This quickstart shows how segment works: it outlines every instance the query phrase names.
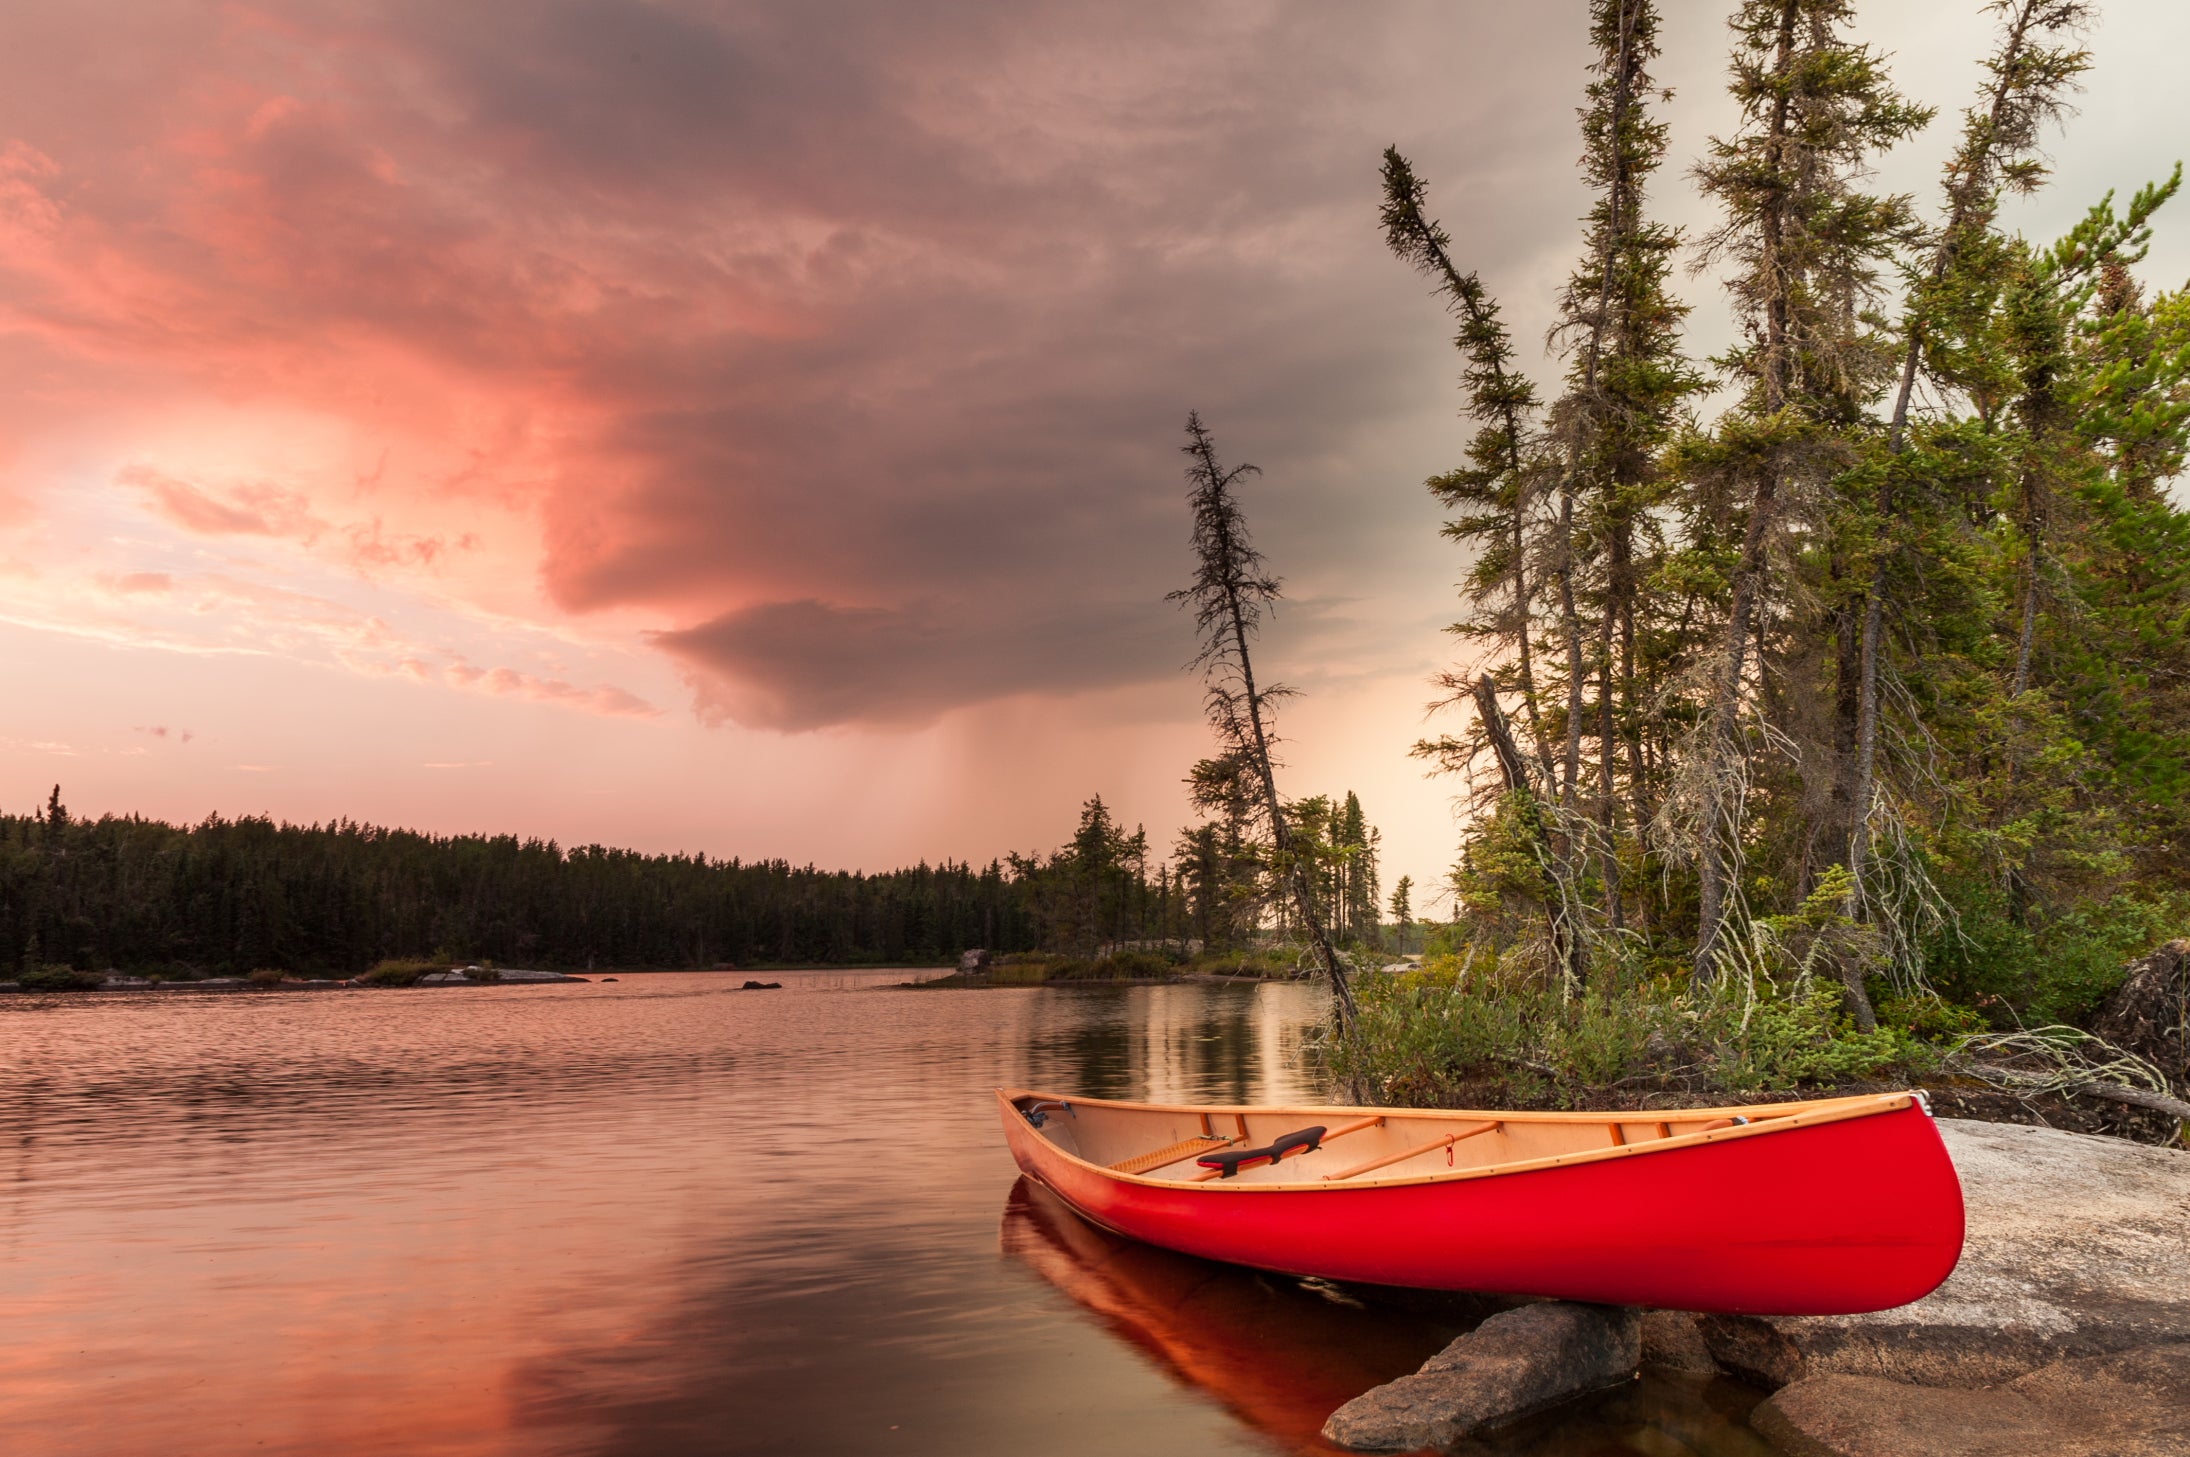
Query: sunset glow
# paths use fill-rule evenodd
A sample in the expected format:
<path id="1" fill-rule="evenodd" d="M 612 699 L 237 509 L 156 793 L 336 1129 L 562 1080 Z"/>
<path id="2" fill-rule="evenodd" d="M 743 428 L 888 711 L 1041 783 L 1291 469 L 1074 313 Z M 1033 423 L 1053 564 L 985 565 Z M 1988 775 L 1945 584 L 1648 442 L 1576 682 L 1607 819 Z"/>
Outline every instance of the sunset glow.
<path id="1" fill-rule="evenodd" d="M 0 804 L 20 811 L 58 781 L 77 812 L 352 818 L 868 867 L 1054 845 L 1095 792 L 1164 842 L 1187 815 L 1177 780 L 1203 746 L 1188 626 L 1162 599 L 1187 568 L 1176 433 L 1190 406 L 1264 471 L 1249 508 L 1289 594 L 1267 650 L 1276 674 L 1307 691 L 1286 719 L 1294 793 L 1359 789 L 1397 874 L 1432 880 L 1451 853 L 1451 792 L 1409 763 L 1462 567 L 1418 483 L 1461 451 L 1447 342 L 1417 282 L 1383 256 L 1374 225 L 1377 151 L 1402 141 L 1437 179 L 1525 341 L 1540 337 L 1582 195 L 1567 97 L 1586 57 L 1569 17 L 1426 6 L 1156 8 L 647 5 L 133 4 L 128 17 L 33 2 L 0 21 L 0 356 L 17 385 L 0 403 L 0 625 L 13 685 L 0 710 Z M 2189 39 L 2177 6 L 2115 5 L 2095 41 L 2107 88 L 2092 96 L 2028 225 L 2038 232 L 2171 163 L 2159 67 Z M 1870 7 L 1912 93 L 1959 97 L 1982 17 L 1914 18 Z M 1677 153 L 1718 124 L 1716 17 L 1675 17 L 1696 39 L 1667 44 Z M 1683 278 L 1703 335 L 1724 331 L 1715 284 Z M 1934 136 L 1893 163 L 1921 186 L 1946 142 Z M 2179 277 L 2189 256 L 2175 229 L 2154 252 L 2153 275 Z"/>

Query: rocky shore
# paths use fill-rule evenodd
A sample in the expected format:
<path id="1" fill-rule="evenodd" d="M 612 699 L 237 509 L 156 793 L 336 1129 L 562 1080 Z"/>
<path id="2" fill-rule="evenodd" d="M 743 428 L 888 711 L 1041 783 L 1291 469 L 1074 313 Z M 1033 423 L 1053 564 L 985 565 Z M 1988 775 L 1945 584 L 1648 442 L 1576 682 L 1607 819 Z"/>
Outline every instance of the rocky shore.
<path id="1" fill-rule="evenodd" d="M 1325 1437 L 1357 1451 L 1449 1446 L 1630 1378 L 1643 1366 L 1734 1375 L 1774 1392 L 1752 1419 L 1755 1428 L 1790 1457 L 2182 1457 L 2190 1452 L 2190 1152 L 2028 1126 L 1939 1120 L 1963 1183 L 1968 1221 L 1964 1255 L 1954 1274 L 1931 1296 L 1897 1309 L 1858 1316 L 1769 1318 L 1635 1312 L 1548 1302 L 1501 1313 L 1454 1342 L 1417 1373 L 1364 1394 L 1332 1415 Z"/>

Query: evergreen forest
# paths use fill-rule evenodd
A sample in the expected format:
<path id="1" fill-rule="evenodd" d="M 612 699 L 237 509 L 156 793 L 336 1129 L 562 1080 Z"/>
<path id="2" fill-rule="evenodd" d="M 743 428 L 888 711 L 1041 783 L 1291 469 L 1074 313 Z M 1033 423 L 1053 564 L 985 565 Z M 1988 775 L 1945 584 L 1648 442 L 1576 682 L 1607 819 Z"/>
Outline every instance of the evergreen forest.
<path id="1" fill-rule="evenodd" d="M 2181 167 L 2124 195 L 2101 190 L 2059 236 L 2027 237 L 2004 221 L 2016 200 L 2055 185 L 2045 150 L 2087 79 L 2095 6 L 2075 0 L 1995 0 L 1976 92 L 1951 112 L 1897 90 L 1888 56 L 1861 38 L 1848 0 L 1744 0 L 1732 10 L 1727 81 L 1738 120 L 1693 159 L 1669 157 L 1653 0 L 1594 0 L 1580 119 L 1581 172 L 1594 193 L 1540 373 L 1503 324 L 1495 286 L 1457 253 L 1433 184 L 1395 147 L 1384 155 L 1382 222 L 1391 251 L 1425 281 L 1453 325 L 1463 406 L 1475 429 L 1461 464 L 1428 482 L 1466 559 L 1461 661 L 1437 686 L 1459 723 L 1415 751 L 1432 770 L 1464 776 L 1477 803 L 1450 880 L 1458 912 L 1434 983 L 1387 986 L 1353 1070 L 1387 1092 L 1437 1098 L 1500 1057 L 1551 1067 L 1589 1061 L 1599 1082 L 1682 1064 L 1736 1088 L 1918 1073 L 1978 1047 L 2013 1053 L 2059 1086 L 2124 1075 L 2153 1092 L 2190 1071 L 2120 1060 L 2085 1032 L 2133 958 L 2190 928 L 2190 520 L 2177 491 L 2190 435 L 2190 293 L 2139 269 L 2180 188 Z M 1876 188 L 1879 161 L 1932 127 L 1953 138 L 1934 190 L 1913 196 Z M 1699 359 L 1686 338 L 1690 309 L 1721 289 L 1739 329 L 1732 348 Z M 1693 237 L 1656 220 L 1666 174 L 1697 189 L 1716 219 Z"/>
<path id="2" fill-rule="evenodd" d="M 346 822 L 302 827 L 249 817 L 178 826 L 131 816 L 85 820 L 70 815 L 57 785 L 40 812 L 0 816 L 0 943 L 15 954 L 0 971 L 103 970 L 182 977 L 272 971 L 350 977 L 384 962 L 422 959 L 558 969 L 938 963 L 976 946 L 1004 953 L 1050 950 L 1091 959 L 1129 945 L 1171 951 L 1238 949 L 1255 937 L 1262 858 L 1222 831 L 1184 831 L 1175 866 L 1151 848 L 1145 830 L 1124 831 L 1098 797 L 1087 802 L 1072 841 L 1051 854 L 1015 855 L 982 867 L 953 863 L 866 874 L 693 855 L 658 855 L 505 836 L 441 836 Z M 1352 795 L 1306 802 L 1297 817 L 1320 850 L 1318 878 L 1350 935 L 1375 935 L 1374 836 Z"/>

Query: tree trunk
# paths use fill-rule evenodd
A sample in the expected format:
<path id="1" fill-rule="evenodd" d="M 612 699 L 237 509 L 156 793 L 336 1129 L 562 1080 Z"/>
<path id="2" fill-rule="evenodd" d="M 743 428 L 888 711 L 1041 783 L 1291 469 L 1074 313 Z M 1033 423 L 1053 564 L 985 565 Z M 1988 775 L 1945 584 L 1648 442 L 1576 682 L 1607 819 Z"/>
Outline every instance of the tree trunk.
<path id="1" fill-rule="evenodd" d="M 1746 664 L 1750 623 L 1766 561 L 1771 518 L 1780 479 L 1777 461 L 1767 464 L 1754 492 L 1742 553 L 1736 568 L 1718 681 L 1707 731 L 1705 805 L 1699 860 L 1699 925 L 1693 972 L 1696 983 L 1707 986 L 1715 980 L 1726 911 L 1727 883 L 1738 862 L 1738 825 L 1725 825 L 1732 785 L 1743 772 L 1737 761 L 1735 722 Z M 1774 283 L 1765 303 L 1765 341 L 1759 368 L 1765 414 L 1775 416 L 1784 408 L 1791 373 L 1790 306 L 1783 266 L 1787 186 L 1782 182 L 1776 199 L 1760 216 L 1761 272 Z M 1782 85 L 1767 133 L 1767 149 L 1774 174 L 1785 175 L 1791 97 Z M 1784 81 L 1792 65 L 1799 0 L 1783 0 L 1773 74 Z"/>
<path id="2" fill-rule="evenodd" d="M 1292 853 L 1291 836 L 1276 785 L 1260 696 L 1253 679 L 1243 612 L 1236 589 L 1228 589 L 1230 616 L 1252 734 L 1254 763 L 1272 829 L 1273 847 L 1281 863 L 1287 865 L 1289 885 L 1301 923 L 1333 987 L 1342 1035 L 1350 1032 L 1358 1020 L 1358 1010 L 1345 967 L 1341 965 L 1314 903 L 1313 888 L 1305 864 Z"/>
<path id="3" fill-rule="evenodd" d="M 1565 870 L 1555 852 L 1530 783 L 1527 768 L 1499 704 L 1495 684 L 1487 673 L 1478 679 L 1473 690 L 1478 710 L 1509 794 L 1515 795 L 1553 881 L 1551 898 L 1547 904 L 1547 928 L 1554 956 L 1562 974 L 1577 991 L 1586 983 L 1588 964 L 1574 924 Z"/>

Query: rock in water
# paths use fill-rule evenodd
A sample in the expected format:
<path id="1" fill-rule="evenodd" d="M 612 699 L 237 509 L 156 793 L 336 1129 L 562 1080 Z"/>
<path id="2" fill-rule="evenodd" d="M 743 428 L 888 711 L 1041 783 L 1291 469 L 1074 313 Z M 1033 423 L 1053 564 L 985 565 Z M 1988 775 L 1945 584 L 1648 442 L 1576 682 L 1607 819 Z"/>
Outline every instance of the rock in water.
<path id="1" fill-rule="evenodd" d="M 1789 1457 L 2179 1457 L 2190 1450 L 2190 1343 L 2057 1362 L 2001 1387 L 1975 1391 L 1930 1389 L 1875 1377 L 1836 1375 L 1813 1377 L 1784 1388 L 1756 1411 L 1751 1422 Z"/>
<path id="2" fill-rule="evenodd" d="M 1907 1306 L 1877 1313 L 1826 1317 L 1703 1317 L 1700 1323 L 1714 1357 L 1728 1369 L 1774 1388 L 1826 1373 L 1871 1376 L 1928 1386 L 1987 1387 L 2059 1361 L 2190 1339 L 2190 1153 L 2044 1128 L 1941 1119 L 1939 1124 L 1962 1180 L 1969 1219 L 1961 1265 L 1936 1292 Z"/>
<path id="3" fill-rule="evenodd" d="M 1665 1370 L 1712 1374 L 1720 1370 L 1694 1314 L 1682 1311 L 1652 1310 L 1644 1313 L 1641 1319 L 1641 1357 L 1643 1364 Z"/>
<path id="4" fill-rule="evenodd" d="M 1635 1310 L 1549 1301 L 1501 1313 L 1455 1341 L 1417 1372 L 1372 1390 L 1341 1407 L 1326 1423 L 1322 1435 L 1339 1446 L 1368 1451 L 1443 1447 L 1550 1408 L 1575 1397 L 1631 1380 L 1640 1364 L 1640 1320 Z"/>

